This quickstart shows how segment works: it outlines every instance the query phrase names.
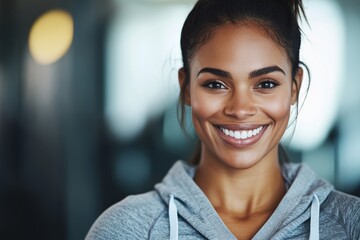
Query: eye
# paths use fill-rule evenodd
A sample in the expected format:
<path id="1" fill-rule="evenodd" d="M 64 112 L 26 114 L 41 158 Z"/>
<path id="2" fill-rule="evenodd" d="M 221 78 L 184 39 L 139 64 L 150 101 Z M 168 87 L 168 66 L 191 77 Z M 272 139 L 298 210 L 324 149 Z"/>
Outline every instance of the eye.
<path id="1" fill-rule="evenodd" d="M 256 87 L 256 88 L 261 89 L 271 89 L 277 87 L 279 84 L 275 82 L 270 80 L 265 80 L 267 81 L 263 81 L 259 83 Z"/>
<path id="2" fill-rule="evenodd" d="M 215 89 L 226 89 L 225 85 L 222 83 L 218 81 L 211 81 L 204 84 L 204 86 L 208 88 Z"/>

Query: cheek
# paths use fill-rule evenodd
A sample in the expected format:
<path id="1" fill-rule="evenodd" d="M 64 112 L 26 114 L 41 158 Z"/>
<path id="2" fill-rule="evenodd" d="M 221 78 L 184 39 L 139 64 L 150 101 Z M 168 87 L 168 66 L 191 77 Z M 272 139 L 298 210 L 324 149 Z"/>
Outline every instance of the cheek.
<path id="1" fill-rule="evenodd" d="M 290 114 L 291 101 L 291 97 L 289 94 L 289 96 L 285 98 L 280 95 L 278 95 L 273 97 L 273 98 L 268 100 L 264 106 L 264 108 L 268 115 L 277 122 L 286 121 L 286 125 Z"/>
<path id="2" fill-rule="evenodd" d="M 194 89 L 191 89 L 191 102 L 192 112 L 193 118 L 197 118 L 199 120 L 205 120 L 219 112 L 220 109 L 221 111 L 221 103 L 218 99 L 214 99 L 211 95 L 205 93 L 198 88 L 200 87 L 194 87 Z"/>

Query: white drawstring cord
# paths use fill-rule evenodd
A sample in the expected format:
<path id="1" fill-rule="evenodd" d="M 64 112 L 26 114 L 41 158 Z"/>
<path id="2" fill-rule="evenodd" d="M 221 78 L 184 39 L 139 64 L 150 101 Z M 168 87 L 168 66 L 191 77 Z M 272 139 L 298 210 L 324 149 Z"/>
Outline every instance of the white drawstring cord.
<path id="1" fill-rule="evenodd" d="M 178 220 L 177 207 L 174 200 L 174 195 L 170 194 L 169 207 L 169 213 L 170 231 L 170 240 L 178 240 Z"/>
<path id="2" fill-rule="evenodd" d="M 309 240 L 319 240 L 319 221 L 320 209 L 320 205 L 319 200 L 316 194 L 314 194 L 312 200 L 311 209 L 310 228 L 310 235 Z"/>
<path id="3" fill-rule="evenodd" d="M 319 225 L 320 205 L 319 200 L 316 194 L 314 194 L 312 200 L 311 208 L 310 227 L 310 235 L 309 240 L 319 240 Z M 177 207 L 175 203 L 174 196 L 175 195 L 170 194 L 169 207 L 169 211 L 170 233 L 170 240 L 178 240 L 178 220 Z"/>

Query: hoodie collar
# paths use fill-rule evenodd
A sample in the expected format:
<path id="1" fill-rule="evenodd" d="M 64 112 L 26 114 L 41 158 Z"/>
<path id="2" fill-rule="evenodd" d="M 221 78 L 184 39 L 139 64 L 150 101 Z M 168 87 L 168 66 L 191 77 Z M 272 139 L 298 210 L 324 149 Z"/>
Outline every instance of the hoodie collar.
<path id="1" fill-rule="evenodd" d="M 269 219 L 252 239 L 286 239 L 286 237 L 306 221 L 310 219 L 311 213 L 311 206 L 313 202 L 315 207 L 321 205 L 333 189 L 333 186 L 327 182 L 317 177 L 315 173 L 306 165 L 302 164 L 288 164 L 284 164 L 282 171 L 284 179 L 289 186 L 289 189 Z M 317 197 L 317 201 L 313 199 Z"/>
<path id="2" fill-rule="evenodd" d="M 205 195 L 193 180 L 195 172 L 195 167 L 189 165 L 182 161 L 177 161 L 160 184 L 155 185 L 155 190 L 158 192 L 165 203 L 169 205 L 172 194 L 174 197 L 174 202 L 177 207 L 178 215 L 184 219 L 206 238 L 209 239 L 230 239 L 228 240 L 236 239 L 232 233 L 227 228 Z"/>
<path id="3" fill-rule="evenodd" d="M 294 164 L 283 164 L 283 176 L 289 188 L 286 194 L 270 218 L 252 239 L 283 239 L 301 224 L 309 219 L 311 214 L 310 207 L 313 203 L 315 213 L 319 211 L 320 204 L 324 201 L 333 188 L 330 184 L 318 178 L 314 172 L 306 165 Z M 160 184 L 158 184 L 154 187 L 166 204 L 170 203 L 175 204 L 179 215 L 183 218 L 205 237 L 209 239 L 237 239 L 227 228 L 205 195 L 193 180 L 196 168 L 189 165 L 182 161 L 177 161 Z M 314 225 L 311 229 L 316 228 L 316 224 Z"/>

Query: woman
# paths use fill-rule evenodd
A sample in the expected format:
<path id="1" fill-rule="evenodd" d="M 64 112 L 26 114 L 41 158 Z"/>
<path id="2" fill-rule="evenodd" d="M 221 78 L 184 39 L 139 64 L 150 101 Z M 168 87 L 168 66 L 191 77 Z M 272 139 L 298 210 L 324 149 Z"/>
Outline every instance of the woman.
<path id="1" fill-rule="evenodd" d="M 297 19 L 303 10 L 301 1 L 237 0 L 199 0 L 187 18 L 183 27 L 181 39 L 183 66 L 179 71 L 181 110 L 186 105 L 191 106 L 194 127 L 201 143 L 200 151 L 193 166 L 179 161 L 172 168 L 162 182 L 155 186 L 155 190 L 141 195 L 131 196 L 113 206 L 102 214 L 88 233 L 87 239 L 276 239 L 360 239 L 360 199 L 335 191 L 331 185 L 316 176 L 307 166 L 282 163 L 280 140 L 288 125 L 291 106 L 296 105 L 303 74 L 299 59 L 301 35 Z"/>

